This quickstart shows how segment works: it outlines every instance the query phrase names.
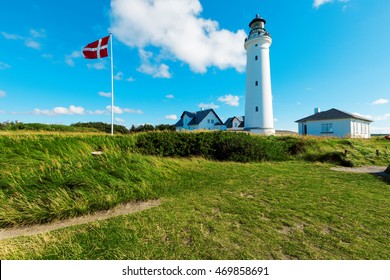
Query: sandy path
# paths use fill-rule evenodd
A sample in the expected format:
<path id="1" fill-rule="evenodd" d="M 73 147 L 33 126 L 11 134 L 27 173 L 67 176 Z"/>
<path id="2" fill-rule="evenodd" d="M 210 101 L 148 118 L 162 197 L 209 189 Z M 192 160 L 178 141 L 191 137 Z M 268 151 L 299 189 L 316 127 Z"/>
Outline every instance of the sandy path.
<path id="1" fill-rule="evenodd" d="M 133 202 L 125 204 L 119 205 L 109 210 L 105 211 L 100 211 L 92 214 L 69 219 L 58 221 L 52 223 L 39 225 L 11 228 L 4 229 L 0 229 L 0 240 L 2 240 L 22 236 L 28 236 L 45 233 L 51 231 L 58 229 L 76 225 L 84 224 L 90 222 L 108 219 L 109 218 L 128 214 L 142 211 L 160 205 L 160 200 L 151 200 L 153 201 L 139 202 Z"/>
<path id="2" fill-rule="evenodd" d="M 387 167 L 385 166 L 363 166 L 361 167 L 333 167 L 330 169 L 337 171 L 349 172 L 356 173 L 384 173 Z"/>

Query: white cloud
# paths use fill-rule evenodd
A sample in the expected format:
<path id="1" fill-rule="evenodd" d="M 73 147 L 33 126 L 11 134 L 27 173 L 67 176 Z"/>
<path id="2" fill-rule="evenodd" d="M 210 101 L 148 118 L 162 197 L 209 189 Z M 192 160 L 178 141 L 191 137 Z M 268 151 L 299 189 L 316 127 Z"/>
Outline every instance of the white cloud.
<path id="1" fill-rule="evenodd" d="M 203 8 L 199 0 L 134 0 L 130 1 L 124 0 L 111 0 L 111 11 L 112 21 L 111 30 L 119 40 L 131 47 L 136 47 L 141 50 L 148 46 L 160 48 L 161 52 L 175 59 L 186 62 L 194 72 L 205 73 L 209 67 L 216 67 L 220 69 L 233 68 L 240 72 L 245 71 L 246 56 L 243 44 L 246 34 L 244 30 L 239 30 L 235 32 L 220 28 L 218 22 L 210 19 L 205 19 L 200 16 Z M 161 72 L 167 71 L 167 65 L 163 64 L 162 69 L 158 68 Z"/>
<path id="2" fill-rule="evenodd" d="M 390 119 L 390 113 L 386 113 L 382 115 L 378 115 L 374 116 L 370 115 L 365 115 L 357 113 L 352 113 L 355 115 L 366 118 L 372 120 L 377 121 L 381 121 Z"/>
<path id="3" fill-rule="evenodd" d="M 111 98 L 112 96 L 111 92 L 104 92 L 100 91 L 102 92 L 98 92 L 98 95 L 104 97 Z"/>
<path id="4" fill-rule="evenodd" d="M 366 114 L 368 115 L 366 115 L 358 113 L 353 113 L 353 115 L 354 115 L 365 118 L 369 119 L 373 119 L 375 118 L 371 115 Z"/>
<path id="5" fill-rule="evenodd" d="M 218 98 L 218 101 L 231 106 L 239 106 L 239 96 L 234 96 L 230 94 L 227 95 L 223 96 L 222 96 Z"/>
<path id="6" fill-rule="evenodd" d="M 382 99 L 379 99 L 371 103 L 371 105 L 380 105 L 389 103 L 389 100 L 387 99 L 380 98 Z"/>
<path id="7" fill-rule="evenodd" d="M 314 8 L 318 9 L 323 5 L 325 4 L 334 2 L 334 0 L 314 0 L 313 5 Z M 345 4 L 349 2 L 349 0 L 336 0 L 341 3 L 345 3 Z M 348 7 L 348 5 L 344 5 L 343 7 L 343 11 L 345 11 Z"/>
<path id="8" fill-rule="evenodd" d="M 118 72 L 114 77 L 115 80 L 122 80 L 124 76 L 123 72 Z"/>
<path id="9" fill-rule="evenodd" d="M 93 111 L 88 111 L 88 114 L 91 115 L 99 115 L 108 114 L 110 113 L 106 110 L 97 110 Z"/>
<path id="10" fill-rule="evenodd" d="M 25 45 L 26 46 L 33 49 L 40 50 L 41 50 L 42 45 L 36 39 L 42 38 L 41 39 L 46 37 L 46 31 L 43 29 L 35 30 L 37 29 L 31 29 L 30 32 L 30 36 L 22 36 L 5 32 L 1 32 L 0 34 L 5 38 L 9 40 L 23 40 Z"/>
<path id="11" fill-rule="evenodd" d="M 80 51 L 74 51 L 69 55 L 65 55 L 65 63 L 70 66 L 72 67 L 75 66 L 75 62 L 74 60 L 81 57 L 82 56 Z"/>
<path id="12" fill-rule="evenodd" d="M 34 29 L 30 29 L 30 35 L 34 38 L 45 38 L 46 36 L 46 30 L 44 29 L 37 29 L 39 30 Z"/>
<path id="13" fill-rule="evenodd" d="M 125 123 L 125 120 L 121 118 L 116 117 L 115 120 L 117 122 L 123 124 Z"/>
<path id="14" fill-rule="evenodd" d="M 114 109 L 114 113 L 117 114 L 129 113 L 132 114 L 143 114 L 143 111 L 138 109 L 121 108 L 117 106 L 114 106 L 113 109 Z M 107 111 L 111 112 L 111 106 L 106 106 Z"/>
<path id="15" fill-rule="evenodd" d="M 32 113 L 32 114 L 37 115 L 56 116 L 59 115 L 84 115 L 85 113 L 85 109 L 82 107 L 72 105 L 68 108 L 64 107 L 56 107 L 50 110 L 48 109 L 35 109 Z"/>
<path id="16" fill-rule="evenodd" d="M 173 114 L 165 116 L 165 119 L 172 120 L 177 120 L 178 119 L 177 115 Z"/>
<path id="17" fill-rule="evenodd" d="M 0 90 L 0 98 L 3 97 L 7 96 L 6 95 L 6 92 L 2 90 Z"/>
<path id="18" fill-rule="evenodd" d="M 130 77 L 126 79 L 128 82 L 134 82 L 137 80 L 135 79 L 136 78 Z"/>
<path id="19" fill-rule="evenodd" d="M 199 108 L 204 109 L 218 109 L 220 106 L 217 105 L 212 102 L 212 103 L 207 104 L 203 103 L 200 103 L 198 106 Z"/>
<path id="20" fill-rule="evenodd" d="M 318 9 L 318 8 L 324 4 L 329 3 L 334 1 L 332 0 L 314 0 L 313 6 Z"/>
<path id="21" fill-rule="evenodd" d="M 5 70 L 11 68 L 11 66 L 5 63 L 0 61 L 0 70 Z"/>
<path id="22" fill-rule="evenodd" d="M 173 94 L 169 94 L 165 96 L 167 99 L 174 99 L 174 95 Z"/>
<path id="23" fill-rule="evenodd" d="M 40 50 L 41 48 L 41 44 L 38 42 L 31 39 L 26 39 L 25 44 L 28 47 L 33 49 Z"/>
<path id="24" fill-rule="evenodd" d="M 106 69 L 105 61 L 99 61 L 101 62 L 91 63 L 87 64 L 87 66 L 89 69 L 102 70 Z"/>
<path id="25" fill-rule="evenodd" d="M 139 52 L 140 57 L 142 62 L 141 66 L 137 68 L 138 71 L 145 74 L 151 75 L 156 78 L 163 78 L 170 79 L 172 76 L 170 72 L 169 73 L 169 68 L 170 67 L 165 64 L 155 65 L 150 61 L 153 57 L 153 53 L 142 49 L 140 49 Z"/>
<path id="26" fill-rule="evenodd" d="M 9 40 L 22 40 L 23 38 L 24 37 L 14 34 L 10 34 L 5 32 L 1 32 L 1 33 L 3 36 L 5 38 Z"/>

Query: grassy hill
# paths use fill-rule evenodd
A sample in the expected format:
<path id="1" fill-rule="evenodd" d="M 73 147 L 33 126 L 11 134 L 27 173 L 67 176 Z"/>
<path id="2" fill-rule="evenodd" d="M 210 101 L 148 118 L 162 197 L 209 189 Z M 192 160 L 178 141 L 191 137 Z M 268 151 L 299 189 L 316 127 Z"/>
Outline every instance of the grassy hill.
<path id="1" fill-rule="evenodd" d="M 198 134 L 149 133 L 130 136 L 72 135 L 18 135 L 0 136 L 0 228 L 48 222 L 110 208 L 123 202 L 159 198 L 162 202 L 161 206 L 142 212 L 29 237 L 22 237 L 0 241 L 0 259 L 390 259 L 390 250 L 387 245 L 390 234 L 390 189 L 387 183 L 370 174 L 341 173 L 329 169 L 333 164 L 354 165 L 387 165 L 390 161 L 386 140 L 325 139 L 290 137 L 260 137 L 241 134 L 202 133 Z M 91 151 L 102 150 L 102 156 L 92 156 Z"/>

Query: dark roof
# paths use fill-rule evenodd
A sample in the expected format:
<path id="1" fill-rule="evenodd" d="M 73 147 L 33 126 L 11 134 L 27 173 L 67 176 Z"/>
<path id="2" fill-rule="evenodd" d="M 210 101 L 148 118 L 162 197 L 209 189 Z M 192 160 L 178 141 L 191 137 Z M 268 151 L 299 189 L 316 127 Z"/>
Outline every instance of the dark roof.
<path id="1" fill-rule="evenodd" d="M 214 125 L 222 125 L 222 123 L 223 123 L 219 117 L 215 112 L 213 109 L 209 109 L 200 111 L 194 112 L 192 112 L 184 111 L 182 115 L 181 114 L 181 118 L 176 124 L 176 126 L 183 126 L 183 120 L 184 114 L 193 119 L 187 124 L 190 125 L 196 125 L 200 124 L 203 120 L 203 119 L 207 117 L 207 116 L 211 111 L 217 117 L 218 121 L 219 122 Z"/>
<path id="2" fill-rule="evenodd" d="M 236 119 L 240 122 L 239 128 L 240 127 L 244 127 L 244 121 L 245 117 L 243 116 L 241 117 L 236 116 L 229 118 L 225 121 L 224 126 L 225 124 L 227 128 L 232 128 L 233 126 L 233 120 Z"/>
<path id="3" fill-rule="evenodd" d="M 176 127 L 180 127 L 183 126 L 183 118 L 181 118 L 175 125 Z"/>
<path id="4" fill-rule="evenodd" d="M 265 22 L 263 23 L 266 24 L 266 20 L 262 19 L 264 18 L 259 17 L 259 15 L 255 15 L 257 16 L 250 22 L 249 26 L 250 28 L 252 24 L 259 21 Z"/>
<path id="5" fill-rule="evenodd" d="M 340 119 L 350 119 L 350 118 L 362 120 L 370 122 L 372 122 L 372 120 L 359 116 L 345 112 L 332 108 L 332 109 L 318 113 L 312 115 L 301 119 L 294 122 L 300 123 L 298 122 L 315 121 L 321 120 Z"/>

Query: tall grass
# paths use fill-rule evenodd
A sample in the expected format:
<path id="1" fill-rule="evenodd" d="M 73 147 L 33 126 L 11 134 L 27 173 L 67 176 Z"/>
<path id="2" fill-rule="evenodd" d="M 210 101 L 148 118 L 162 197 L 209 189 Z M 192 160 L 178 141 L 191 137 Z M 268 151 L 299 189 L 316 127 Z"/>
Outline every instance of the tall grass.
<path id="1" fill-rule="evenodd" d="M 183 170 L 180 164 L 161 157 L 203 157 L 210 160 L 246 162 L 261 161 L 293 161 L 326 162 L 348 166 L 367 164 L 378 164 L 385 165 L 390 162 L 390 156 L 384 145 L 380 147 L 381 153 L 376 155 L 377 144 L 383 142 L 376 140 L 368 141 L 340 139 L 326 139 L 291 137 L 262 137 L 239 133 L 195 133 L 153 132 L 127 136 L 77 135 L 60 134 L 54 135 L 36 134 L 0 136 L 0 227 L 48 222 L 57 219 L 75 216 L 110 208 L 120 203 L 135 200 L 142 200 L 160 197 L 164 192 L 169 181 L 174 180 Z M 98 150 L 104 153 L 100 156 L 94 156 L 90 153 Z M 143 156 L 141 154 L 150 155 L 159 157 Z"/>
<path id="2" fill-rule="evenodd" d="M 134 145 L 133 138 L 117 137 L 112 138 L 99 136 L 87 137 L 59 137 L 36 136 L 25 137 L 0 137 L 0 227 L 22 224 L 40 223 L 109 208 L 120 203 L 133 200 L 142 200 L 156 197 L 155 193 L 156 189 L 162 186 L 164 181 L 174 168 L 162 160 L 142 157 L 136 154 L 131 153 Z M 103 154 L 97 157 L 90 153 L 96 150 L 102 150 Z"/>

